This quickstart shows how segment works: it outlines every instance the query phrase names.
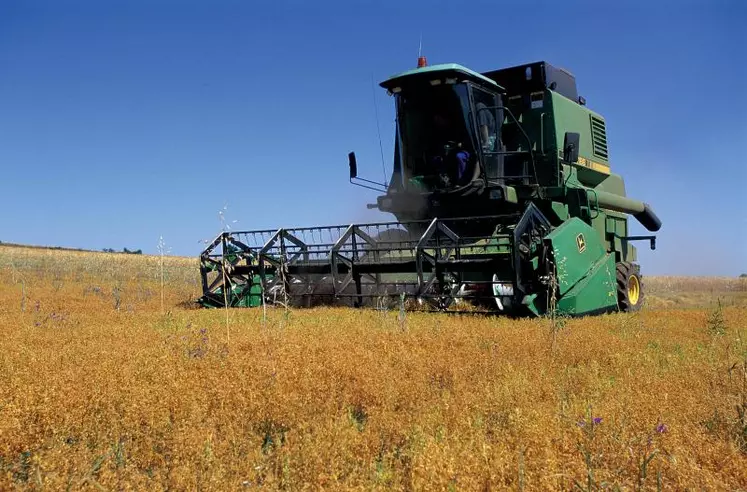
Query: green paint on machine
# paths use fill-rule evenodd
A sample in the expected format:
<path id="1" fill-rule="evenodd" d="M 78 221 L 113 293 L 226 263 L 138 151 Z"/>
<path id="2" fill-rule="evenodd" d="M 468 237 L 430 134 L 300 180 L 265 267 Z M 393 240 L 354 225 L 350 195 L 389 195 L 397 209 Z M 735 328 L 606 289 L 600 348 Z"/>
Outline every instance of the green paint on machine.
<path id="1" fill-rule="evenodd" d="M 552 260 L 556 266 L 557 290 L 557 305 L 560 312 L 577 315 L 616 309 L 617 304 L 614 255 L 608 252 L 594 229 L 578 218 L 571 218 L 552 231 L 545 239 L 552 252 Z"/>
<path id="2" fill-rule="evenodd" d="M 262 284 L 259 276 L 255 275 L 249 283 L 238 283 L 233 285 L 228 298 L 230 307 L 258 307 L 262 305 Z M 204 307 L 221 307 L 225 304 L 220 302 L 220 299 L 225 299 L 223 288 L 220 287 L 214 290 L 216 295 L 215 298 L 209 297 L 203 297 L 198 300 L 199 304 Z"/>

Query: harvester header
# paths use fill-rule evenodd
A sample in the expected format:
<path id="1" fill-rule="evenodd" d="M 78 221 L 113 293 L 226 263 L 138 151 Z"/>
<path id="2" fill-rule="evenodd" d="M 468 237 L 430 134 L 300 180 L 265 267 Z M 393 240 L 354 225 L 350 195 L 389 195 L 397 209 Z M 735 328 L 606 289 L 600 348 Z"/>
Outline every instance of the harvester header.
<path id="1" fill-rule="evenodd" d="M 392 172 L 388 184 L 360 178 L 355 153 L 349 155 L 350 182 L 380 192 L 373 206 L 395 218 L 387 223 L 223 233 L 201 255 L 204 306 L 249 306 L 280 302 L 301 305 L 333 304 L 380 306 L 406 298 L 420 300 L 419 305 L 446 311 L 459 306 L 514 314 L 543 315 L 553 310 L 572 315 L 638 310 L 643 303 L 643 283 L 633 241 L 646 240 L 655 248 L 655 236 L 634 236 L 629 233 L 628 214 L 654 233 L 662 224 L 649 205 L 626 196 L 623 178 L 612 171 L 605 118 L 588 108 L 572 74 L 542 61 L 478 74 L 459 64 L 426 65 L 423 57 L 416 68 L 391 77 L 379 84 L 393 97 L 396 110 L 396 130 Z"/>

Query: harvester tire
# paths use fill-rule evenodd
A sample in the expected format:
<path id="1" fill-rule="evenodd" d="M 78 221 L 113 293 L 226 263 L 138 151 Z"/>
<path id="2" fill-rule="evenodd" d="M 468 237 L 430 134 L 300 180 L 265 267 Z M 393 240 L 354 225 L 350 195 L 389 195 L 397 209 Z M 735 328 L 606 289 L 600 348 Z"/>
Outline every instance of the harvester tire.
<path id="1" fill-rule="evenodd" d="M 640 310 L 643 304 L 644 298 L 643 282 L 639 265 L 627 262 L 621 262 L 616 265 L 618 304 L 620 311 L 625 312 L 634 312 Z"/>

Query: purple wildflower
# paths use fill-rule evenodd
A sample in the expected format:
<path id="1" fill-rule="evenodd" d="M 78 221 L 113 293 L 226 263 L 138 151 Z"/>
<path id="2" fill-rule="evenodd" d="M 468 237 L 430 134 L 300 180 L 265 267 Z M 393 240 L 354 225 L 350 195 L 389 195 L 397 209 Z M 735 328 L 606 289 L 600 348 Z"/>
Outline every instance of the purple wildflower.
<path id="1" fill-rule="evenodd" d="M 663 423 L 659 423 L 656 428 L 656 432 L 659 433 L 665 433 L 668 431 L 668 427 Z"/>
<path id="2" fill-rule="evenodd" d="M 593 420 L 593 424 L 597 425 L 601 423 L 602 422 L 602 418 L 600 417 L 594 417 Z"/>

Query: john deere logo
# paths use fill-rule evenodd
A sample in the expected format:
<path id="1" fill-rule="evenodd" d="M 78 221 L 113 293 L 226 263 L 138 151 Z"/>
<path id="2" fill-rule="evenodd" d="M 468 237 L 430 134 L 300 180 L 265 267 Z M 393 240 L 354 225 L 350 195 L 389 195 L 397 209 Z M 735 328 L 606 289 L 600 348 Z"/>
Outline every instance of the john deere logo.
<path id="1" fill-rule="evenodd" d="M 579 253 L 583 253 L 585 251 L 586 247 L 585 240 L 583 234 L 578 234 L 576 238 L 576 241 Z"/>

